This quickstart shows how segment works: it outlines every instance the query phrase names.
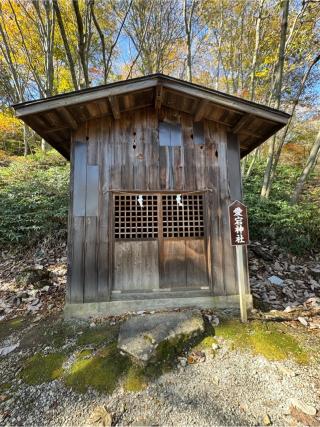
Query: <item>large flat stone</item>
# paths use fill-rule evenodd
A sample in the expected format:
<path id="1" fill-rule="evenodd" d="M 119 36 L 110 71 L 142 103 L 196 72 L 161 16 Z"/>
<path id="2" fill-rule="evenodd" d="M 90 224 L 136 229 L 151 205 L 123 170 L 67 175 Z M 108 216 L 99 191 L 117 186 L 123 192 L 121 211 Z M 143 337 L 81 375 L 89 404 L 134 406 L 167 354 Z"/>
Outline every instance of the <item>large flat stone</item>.
<path id="1" fill-rule="evenodd" d="M 183 338 L 192 338 L 204 332 L 204 324 L 202 316 L 199 311 L 193 310 L 192 311 L 159 313 L 148 315 L 133 317 L 124 322 L 121 326 L 118 341 L 118 348 L 141 362 L 146 363 L 152 358 L 159 344 L 165 341 L 174 341 Z"/>

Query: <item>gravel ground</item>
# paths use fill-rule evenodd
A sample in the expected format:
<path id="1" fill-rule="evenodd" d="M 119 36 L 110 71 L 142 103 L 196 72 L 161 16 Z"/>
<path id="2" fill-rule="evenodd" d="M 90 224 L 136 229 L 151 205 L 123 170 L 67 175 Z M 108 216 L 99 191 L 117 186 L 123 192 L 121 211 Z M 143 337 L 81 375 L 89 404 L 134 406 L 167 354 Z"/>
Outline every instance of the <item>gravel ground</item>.
<path id="1" fill-rule="evenodd" d="M 184 367 L 180 366 L 151 383 L 144 391 L 136 393 L 124 392 L 120 386 L 109 396 L 90 391 L 84 394 L 78 394 L 65 387 L 60 380 L 36 386 L 28 386 L 16 377 L 25 352 L 13 353 L 0 360 L 0 365 L 3 381 L 10 378 L 15 390 L 12 397 L 6 401 L 0 402 L 0 425 L 9 426 L 17 425 L 78 426 L 88 424 L 90 416 L 99 407 L 104 406 L 112 413 L 114 425 L 208 425 L 212 426 L 229 425 L 260 425 L 267 424 L 266 418 L 268 414 L 273 425 L 293 425 L 290 413 L 290 399 L 295 398 L 320 410 L 320 381 L 319 366 L 301 366 L 289 361 L 283 362 L 272 362 L 248 352 L 231 350 L 228 344 L 224 343 L 214 358 L 208 356 L 205 362 Z"/>

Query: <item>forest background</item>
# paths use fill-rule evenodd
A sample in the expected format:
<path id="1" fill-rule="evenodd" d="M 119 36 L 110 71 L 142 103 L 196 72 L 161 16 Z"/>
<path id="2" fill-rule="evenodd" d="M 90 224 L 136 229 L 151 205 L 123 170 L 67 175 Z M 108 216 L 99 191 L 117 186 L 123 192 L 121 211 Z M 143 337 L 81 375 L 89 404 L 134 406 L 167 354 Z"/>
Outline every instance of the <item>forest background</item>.
<path id="1" fill-rule="evenodd" d="M 274 137 L 242 161 L 245 201 L 249 206 L 251 238 L 272 240 L 298 254 L 320 251 L 320 177 L 318 160 L 320 149 L 320 2 L 316 0 L 59 0 L 1 0 L 0 5 L 0 244 L 4 249 L 17 245 L 29 246 L 44 241 L 53 243 L 66 238 L 69 165 L 28 127 L 14 117 L 12 104 L 157 72 L 167 74 L 250 100 L 284 110 L 293 115 L 287 126 Z"/>

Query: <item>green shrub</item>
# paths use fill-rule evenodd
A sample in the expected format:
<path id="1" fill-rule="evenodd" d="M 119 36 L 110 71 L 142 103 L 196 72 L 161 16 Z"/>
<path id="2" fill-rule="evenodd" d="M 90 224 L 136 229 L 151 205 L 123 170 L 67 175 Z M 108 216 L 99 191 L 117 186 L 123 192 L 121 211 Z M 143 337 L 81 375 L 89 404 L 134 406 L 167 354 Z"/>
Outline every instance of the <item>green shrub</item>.
<path id="1" fill-rule="evenodd" d="M 298 176 L 301 171 L 300 169 L 291 165 L 287 165 L 279 164 L 276 177 L 269 200 L 260 200 L 260 193 L 262 180 L 265 167 L 265 162 L 258 162 L 249 179 L 244 182 L 244 200 L 248 207 L 250 234 L 251 240 L 260 240 L 264 238 L 275 242 L 284 248 L 296 254 L 302 254 L 308 251 L 319 250 L 320 244 L 320 222 L 319 207 L 317 204 L 317 194 L 313 195 L 314 199 L 310 197 L 304 197 L 297 205 L 290 205 L 290 198 Z"/>
<path id="2" fill-rule="evenodd" d="M 68 189 L 69 175 L 69 164 L 59 155 L 54 152 L 50 152 L 46 155 L 38 154 L 25 158 L 19 157 L 9 158 L 0 169 L 0 246 L 7 247 L 8 244 L 17 244 L 30 245 L 45 238 L 66 239 L 68 204 L 69 193 Z"/>

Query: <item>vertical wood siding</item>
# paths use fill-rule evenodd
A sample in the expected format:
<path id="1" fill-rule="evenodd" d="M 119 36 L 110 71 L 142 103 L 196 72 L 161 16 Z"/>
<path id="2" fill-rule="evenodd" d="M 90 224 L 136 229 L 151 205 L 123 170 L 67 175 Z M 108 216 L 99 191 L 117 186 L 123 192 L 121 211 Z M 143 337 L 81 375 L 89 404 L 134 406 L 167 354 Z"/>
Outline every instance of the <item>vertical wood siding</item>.
<path id="1" fill-rule="evenodd" d="M 236 294 L 235 252 L 230 243 L 227 207 L 231 200 L 241 197 L 239 154 L 238 142 L 235 135 L 230 136 L 222 126 L 205 120 L 200 123 L 194 123 L 191 115 L 162 108 L 158 115 L 154 109 L 142 109 L 122 115 L 120 121 L 107 117 L 92 120 L 78 129 L 72 137 L 73 147 L 72 197 L 69 236 L 71 251 L 70 302 L 105 301 L 110 299 L 114 271 L 122 267 L 116 264 L 113 268 L 112 215 L 112 191 L 123 190 L 157 191 L 162 190 L 193 191 L 202 190 L 205 194 L 205 210 L 206 232 L 205 247 L 200 243 L 194 242 L 184 249 L 184 256 L 191 259 L 195 250 L 207 253 L 207 266 L 202 266 L 209 276 L 205 279 L 213 289 L 214 295 L 223 295 Z M 159 146 L 159 122 L 170 123 L 181 127 L 182 145 Z M 188 273 L 190 286 L 198 280 L 192 270 L 193 265 L 189 262 Z M 173 242 L 172 248 L 168 247 L 168 251 L 176 249 Z M 157 268 L 157 262 L 155 258 L 152 265 Z M 124 245 L 123 250 L 130 250 Z M 167 264 L 166 269 L 172 268 Z"/>

